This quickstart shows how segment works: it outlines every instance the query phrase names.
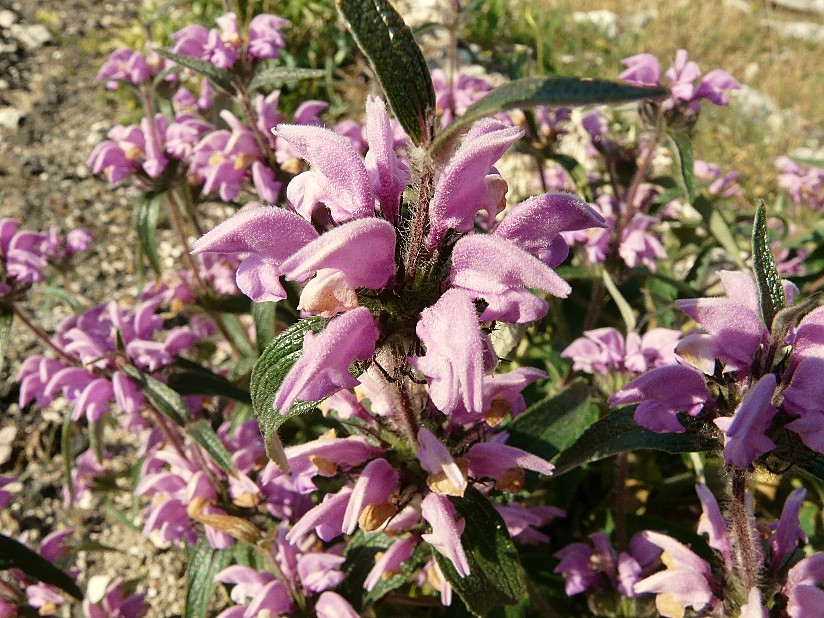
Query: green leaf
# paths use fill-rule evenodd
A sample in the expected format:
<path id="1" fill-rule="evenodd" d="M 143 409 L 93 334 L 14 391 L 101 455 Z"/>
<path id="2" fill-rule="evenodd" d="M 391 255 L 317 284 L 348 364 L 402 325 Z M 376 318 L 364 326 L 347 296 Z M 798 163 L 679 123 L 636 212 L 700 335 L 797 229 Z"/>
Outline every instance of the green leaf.
<path id="1" fill-rule="evenodd" d="M 277 304 L 274 302 L 255 302 L 252 306 L 252 311 L 255 325 L 256 343 L 259 356 L 266 348 L 275 337 L 276 329 Z"/>
<path id="2" fill-rule="evenodd" d="M 820 306 L 824 297 L 824 293 L 819 291 L 810 296 L 798 303 L 780 310 L 776 314 L 772 323 L 770 340 L 774 344 L 782 344 L 791 329 L 810 312 Z"/>
<path id="3" fill-rule="evenodd" d="M 753 267 L 759 298 L 759 308 L 765 325 L 771 327 L 777 313 L 786 307 L 786 299 L 782 283 L 770 247 L 767 226 L 766 208 L 762 199 L 756 211 L 752 234 Z"/>
<path id="4" fill-rule="evenodd" d="M 728 224 L 719 211 L 708 199 L 703 196 L 698 196 L 693 205 L 701 215 L 707 228 L 722 248 L 726 251 L 729 256 L 741 270 L 748 270 L 747 266 L 741 256 L 741 252 L 731 230 Z"/>
<path id="5" fill-rule="evenodd" d="M 469 107 L 461 117 L 457 118 L 437 136 L 432 148 L 436 154 L 472 123 L 481 118 L 516 108 L 527 108 L 542 105 L 565 106 L 623 102 L 664 96 L 667 92 L 660 88 L 637 87 L 612 81 L 570 77 L 534 77 L 520 79 L 500 86 Z"/>
<path id="6" fill-rule="evenodd" d="M 251 397 L 249 392 L 239 387 L 230 381 L 195 362 L 178 356 L 168 371 L 168 386 L 181 396 L 194 395 L 208 395 L 224 397 L 242 403 L 251 404 Z"/>
<path id="7" fill-rule="evenodd" d="M 576 380 L 558 394 L 547 398 L 534 404 L 507 426 L 510 437 L 506 443 L 548 460 L 574 443 L 587 428 L 597 420 L 598 411 L 592 400 L 590 387 L 583 380 Z"/>
<path id="8" fill-rule="evenodd" d="M 696 189 L 694 173 L 694 162 L 692 144 L 688 135 L 683 132 L 671 132 L 669 136 L 674 146 L 674 154 L 676 154 L 677 162 L 681 180 L 684 186 L 685 193 L 689 204 L 694 204 L 698 194 Z"/>
<path id="9" fill-rule="evenodd" d="M 470 572 L 468 576 L 460 577 L 450 559 L 446 558 L 433 548 L 433 554 L 443 574 L 463 601 L 469 611 L 477 616 L 485 616 L 497 607 L 514 604 L 527 595 L 523 570 L 518 559 L 517 551 L 509 536 L 505 522 L 486 497 L 473 487 L 469 487 L 463 498 L 450 498 L 460 517 L 465 518 L 465 528 L 461 536 L 461 543 L 466 554 Z"/>
<path id="10" fill-rule="evenodd" d="M 160 48 L 154 50 L 160 55 L 175 62 L 181 66 L 192 70 L 201 75 L 205 76 L 217 87 L 228 93 L 234 92 L 234 75 L 230 72 L 219 68 L 208 62 L 195 58 L 174 53 L 170 51 Z"/>
<path id="11" fill-rule="evenodd" d="M 188 618 L 205 618 L 209 609 L 209 604 L 215 584 L 214 579 L 217 573 L 228 566 L 232 552 L 212 549 L 207 539 L 203 536 L 199 541 L 197 546 L 188 550 L 188 566 L 186 572 L 186 586 L 184 615 Z"/>
<path id="12" fill-rule="evenodd" d="M 410 30 L 401 17 L 387 0 L 337 0 L 338 6 L 359 47 L 369 59 L 391 106 L 400 123 L 415 144 L 429 143 L 432 137 L 435 105 L 434 89 L 426 62 Z"/>
<path id="13" fill-rule="evenodd" d="M 10 335 L 14 312 L 11 306 L 0 301 L 0 369 L 2 369 L 6 351 L 7 343 Z"/>
<path id="14" fill-rule="evenodd" d="M 74 504 L 76 496 L 75 488 L 71 472 L 73 468 L 74 458 L 71 447 L 71 440 L 73 424 L 72 415 L 70 411 L 65 411 L 61 432 L 61 440 L 60 440 L 62 464 L 62 474 L 64 486 L 68 489 L 71 504 Z"/>
<path id="15" fill-rule="evenodd" d="M 314 402 L 297 402 L 289 410 L 282 413 L 273 408 L 273 402 L 276 394 L 288 372 L 300 356 L 305 334 L 310 330 L 315 333 L 320 332 L 325 324 L 322 318 L 309 318 L 300 321 L 288 328 L 272 341 L 257 361 L 252 372 L 250 386 L 252 402 L 266 445 L 267 455 L 280 466 L 285 466 L 285 460 L 277 433 L 278 429 L 287 419 L 312 410 L 315 406 Z"/>
<path id="16" fill-rule="evenodd" d="M 285 82 L 319 78 L 325 76 L 326 71 L 322 69 L 313 69 L 282 66 L 267 68 L 262 70 L 255 75 L 248 84 L 248 88 L 251 90 L 265 86 L 275 86 L 283 84 Z"/>
<path id="17" fill-rule="evenodd" d="M 626 326 L 626 333 L 634 332 L 636 328 L 636 320 L 634 312 L 626 299 L 620 291 L 606 269 L 602 270 L 602 277 L 606 287 L 611 297 L 616 304 L 623 319 Z"/>
<path id="18" fill-rule="evenodd" d="M 79 600 L 83 600 L 83 593 L 71 577 L 62 570 L 20 542 L 3 534 L 0 534 L 0 570 L 15 568 L 19 569 L 29 576 L 42 582 L 59 588 Z"/>
<path id="19" fill-rule="evenodd" d="M 227 449 L 219 437 L 206 420 L 199 420 L 184 431 L 203 447 L 222 470 L 228 474 L 233 474 L 235 470 L 231 454 Z"/>
<path id="20" fill-rule="evenodd" d="M 121 365 L 120 370 L 135 382 L 153 406 L 161 413 L 179 426 L 184 426 L 189 419 L 189 411 L 179 394 L 166 385 L 131 365 Z"/>
<path id="21" fill-rule="evenodd" d="M 156 234 L 162 196 L 161 192 L 153 195 L 148 194 L 138 199 L 135 211 L 135 224 L 140 246 L 150 265 L 157 275 L 161 274 L 161 266 L 157 251 L 157 241 Z"/>
<path id="22" fill-rule="evenodd" d="M 655 433 L 636 424 L 633 419 L 634 408 L 626 408 L 618 410 L 614 410 L 586 430 L 570 448 L 562 452 L 556 463 L 555 477 L 582 465 L 621 453 L 644 449 L 660 450 L 671 453 L 699 452 L 708 450 L 717 446 L 717 442 L 712 437 L 701 433 L 700 425 L 684 415 L 680 419 L 686 426 L 685 433 Z"/>
<path id="23" fill-rule="evenodd" d="M 824 160 L 798 157 L 790 157 L 791 160 L 802 165 L 819 168 L 824 168 Z"/>

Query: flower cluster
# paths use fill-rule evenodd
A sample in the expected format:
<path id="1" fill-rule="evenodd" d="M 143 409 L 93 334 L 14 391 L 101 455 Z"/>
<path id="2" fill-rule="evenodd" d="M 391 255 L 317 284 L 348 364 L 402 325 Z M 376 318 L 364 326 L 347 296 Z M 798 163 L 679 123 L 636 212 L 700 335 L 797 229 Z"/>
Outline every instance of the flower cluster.
<path id="1" fill-rule="evenodd" d="M 684 427 L 676 416 L 680 411 L 712 423 L 723 434 L 724 456 L 731 465 L 745 468 L 777 448 L 779 442 L 793 432 L 808 448 L 824 454 L 822 391 L 818 377 L 824 367 L 822 331 L 824 309 L 805 302 L 807 313 L 797 312 L 796 319 L 803 315 L 796 327 L 778 320 L 767 326 L 761 314 L 756 286 L 750 274 L 723 270 L 720 275 L 727 296 L 718 298 L 705 298 L 677 301 L 676 306 L 702 327 L 704 332 L 690 333 L 677 343 L 676 352 L 686 363 L 654 369 L 633 381 L 610 399 L 613 406 L 638 402 L 634 420 L 641 425 L 657 432 L 684 432 Z M 784 282 L 784 292 L 790 305 L 798 291 L 791 283 Z"/>
<path id="2" fill-rule="evenodd" d="M 43 232 L 21 229 L 18 221 L 3 217 L 0 221 L 0 298 L 7 297 L 12 300 L 35 283 L 42 282 L 46 276 L 46 269 L 49 264 L 59 263 L 75 253 L 87 251 L 91 243 L 91 233 L 82 227 L 69 232 L 65 238 L 61 236 L 57 228 L 53 227 L 47 232 Z"/>
<path id="3" fill-rule="evenodd" d="M 824 210 L 824 168 L 801 164 L 787 157 L 780 157 L 774 162 L 779 172 L 778 177 L 778 185 L 786 190 L 794 204 L 798 205 L 803 204 L 819 211 Z"/>
<path id="4" fill-rule="evenodd" d="M 613 372 L 623 372 L 629 375 L 643 373 L 653 368 L 675 364 L 678 360 L 674 350 L 681 335 L 679 331 L 663 328 L 652 328 L 642 335 L 630 331 L 625 338 L 616 328 L 608 327 L 583 332 L 583 337 L 577 339 L 564 349 L 561 356 L 573 360 L 573 369 L 592 374 L 607 374 Z"/>

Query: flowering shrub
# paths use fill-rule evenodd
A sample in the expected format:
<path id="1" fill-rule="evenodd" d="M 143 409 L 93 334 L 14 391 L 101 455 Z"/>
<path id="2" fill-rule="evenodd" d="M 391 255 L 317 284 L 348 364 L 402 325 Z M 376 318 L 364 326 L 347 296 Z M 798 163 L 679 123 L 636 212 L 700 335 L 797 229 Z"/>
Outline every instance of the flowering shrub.
<path id="1" fill-rule="evenodd" d="M 133 187 L 139 258 L 155 272 L 138 296 L 80 309 L 47 334 L 29 315 L 27 301 L 53 270 L 68 273 L 72 255 L 90 247 L 89 232 L 30 232 L 11 219 L 0 223 L 0 345 L 11 319 L 30 329 L 46 349 L 23 360 L 17 375 L 20 407 L 49 407 L 61 396 L 70 403 L 62 430 L 64 500 L 74 508 L 95 507 L 111 477 L 131 475 L 130 495 L 142 535 L 187 554 L 183 615 L 228 618 L 277 615 L 352 616 L 511 612 L 524 615 L 813 616 L 824 580 L 811 513 L 819 513 L 818 498 L 793 479 L 795 469 L 823 479 L 822 307 L 806 268 L 818 258 L 810 235 L 776 246 L 763 204 L 750 230 L 720 214 L 746 200 L 735 173 L 693 157 L 690 135 L 705 102 L 724 106 L 739 82 L 720 68 L 703 75 L 682 49 L 668 71 L 649 53 L 625 59 L 624 83 L 576 78 L 525 78 L 494 88 L 482 78 L 428 67 L 409 30 L 389 3 L 341 0 L 339 9 L 381 83 L 382 95 L 366 97 L 365 110 L 333 123 L 324 100 L 293 101 L 290 85 L 323 73 L 289 65 L 288 20 L 269 14 L 225 13 L 210 27 L 192 23 L 174 33 L 169 44 L 115 50 L 97 76 L 110 89 L 126 87 L 143 108 L 139 123 L 113 127 L 87 160 L 94 173 Z M 151 600 L 128 574 L 88 574 L 73 570 L 70 529 L 45 537 L 37 554 L 22 540 L 0 535 L 0 566 L 0 615 L 53 614 L 75 596 L 85 616 L 144 616 Z M 815 172 L 782 158 L 777 185 L 787 190 L 796 213 L 817 205 Z M 156 248 L 160 234 L 176 239 L 184 262 L 166 270 Z M 0 509 L 14 504 L 18 483 L 1 476 Z M 617 101 L 640 101 L 640 119 L 599 105 Z M 763 469 L 787 481 L 754 495 Z"/>

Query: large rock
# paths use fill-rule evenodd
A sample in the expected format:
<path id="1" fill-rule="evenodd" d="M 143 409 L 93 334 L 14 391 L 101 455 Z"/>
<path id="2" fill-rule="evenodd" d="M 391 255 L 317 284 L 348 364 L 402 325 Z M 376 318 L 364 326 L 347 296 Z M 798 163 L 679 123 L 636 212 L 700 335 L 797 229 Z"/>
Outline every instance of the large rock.
<path id="1" fill-rule="evenodd" d="M 802 12 L 824 15 L 824 0 L 773 0 L 773 4 L 781 8 Z"/>
<path id="2" fill-rule="evenodd" d="M 766 24 L 775 30 L 781 35 L 814 43 L 824 43 L 824 26 L 813 22 L 784 22 L 772 20 L 767 20 Z"/>

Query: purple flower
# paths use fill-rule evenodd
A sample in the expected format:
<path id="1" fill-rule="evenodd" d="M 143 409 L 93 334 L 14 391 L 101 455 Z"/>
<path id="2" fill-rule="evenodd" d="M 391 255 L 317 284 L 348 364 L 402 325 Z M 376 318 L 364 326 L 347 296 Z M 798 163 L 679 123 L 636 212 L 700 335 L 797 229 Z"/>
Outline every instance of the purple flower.
<path id="1" fill-rule="evenodd" d="M 397 508 L 388 501 L 397 488 L 399 477 L 398 473 L 385 459 L 379 458 L 372 461 L 363 469 L 352 491 L 344 516 L 342 527 L 343 533 L 352 534 L 359 525 L 368 532 L 372 532 L 383 524 L 387 518 L 397 512 Z"/>
<path id="2" fill-rule="evenodd" d="M 332 591 L 325 591 L 319 597 L 315 607 L 316 614 L 317 618 L 359 618 L 358 614 L 344 597 Z"/>
<path id="3" fill-rule="evenodd" d="M 447 495 L 463 496 L 468 485 L 466 470 L 461 468 L 455 461 L 447 448 L 437 438 L 432 432 L 425 428 L 420 428 L 417 437 L 420 447 L 416 455 L 423 469 L 430 473 L 427 484 L 431 490 L 437 493 Z"/>
<path id="4" fill-rule="evenodd" d="M 371 569 L 364 582 L 364 589 L 370 591 L 384 578 L 392 576 L 401 573 L 404 565 L 411 556 L 419 541 L 417 537 L 413 536 L 409 536 L 404 538 L 397 540 L 382 554 L 378 554 L 373 568 Z"/>
<path id="5" fill-rule="evenodd" d="M 275 408 L 285 414 L 297 399 L 305 401 L 318 401 L 340 389 L 354 387 L 359 383 L 348 371 L 349 365 L 356 360 L 367 360 L 372 356 L 379 334 L 377 326 L 368 309 L 359 307 L 332 319 L 320 334 L 314 335 L 311 331 L 306 333 L 302 355 L 286 375 L 273 403 Z"/>
<path id="6" fill-rule="evenodd" d="M 133 590 L 125 584 L 123 578 L 118 578 L 112 581 L 106 576 L 90 577 L 87 595 L 83 602 L 83 610 L 85 618 L 141 618 L 148 613 L 149 607 L 145 600 L 145 594 L 132 594 Z"/>
<path id="7" fill-rule="evenodd" d="M 107 90 L 116 90 L 122 81 L 137 85 L 148 81 L 151 77 L 151 72 L 144 57 L 137 51 L 127 48 L 120 48 L 109 56 L 108 60 L 102 65 L 96 77 L 97 81 L 106 81 Z"/>
<path id="8" fill-rule="evenodd" d="M 346 578 L 346 574 L 337 569 L 342 566 L 346 559 L 342 556 L 335 555 L 330 553 L 305 553 L 297 560 L 297 571 L 304 589 L 313 593 L 318 593 L 333 588 L 339 584 Z"/>
<path id="9" fill-rule="evenodd" d="M 802 560 L 790 569 L 787 578 L 787 582 L 783 590 L 787 598 L 787 612 L 790 618 L 804 618 L 816 615 L 824 604 L 824 592 L 818 586 L 824 579 L 824 553 L 817 553 Z"/>
<path id="10" fill-rule="evenodd" d="M 423 539 L 432 546 L 442 555 L 450 560 L 459 576 L 464 577 L 470 575 L 470 567 L 465 553 L 460 541 L 465 525 L 464 519 L 455 520 L 456 513 L 455 508 L 447 497 L 430 492 L 424 499 L 421 506 L 422 514 L 432 529 L 431 533 L 422 535 Z"/>
<path id="11" fill-rule="evenodd" d="M 745 469 L 761 455 L 774 449 L 777 445 L 764 434 L 770 426 L 777 409 L 772 400 L 777 384 L 775 374 L 766 374 L 747 390 L 743 400 L 736 410 L 734 416 L 717 418 L 714 422 L 725 434 L 724 457 L 731 464 Z"/>
<path id="12" fill-rule="evenodd" d="M 691 416 L 696 416 L 710 400 L 708 391 L 702 374 L 691 367 L 680 365 L 671 365 L 657 368 L 633 380 L 608 400 L 611 407 L 638 402 L 634 417 L 635 422 L 643 427 L 659 433 L 669 432 L 676 433 L 683 433 L 685 429 L 677 419 L 677 412 L 684 412 Z"/>
<path id="13" fill-rule="evenodd" d="M 797 547 L 798 541 L 807 542 L 807 537 L 800 525 L 799 517 L 802 506 L 807 493 L 805 489 L 800 488 L 793 490 L 786 500 L 779 520 L 776 525 L 770 538 L 771 559 L 770 563 L 773 569 L 779 569 L 786 559 L 791 556 Z"/>
<path id="14" fill-rule="evenodd" d="M 288 20 L 269 14 L 259 14 L 252 19 L 249 25 L 249 34 L 247 55 L 251 59 L 278 59 L 280 50 L 286 45 L 281 30 L 290 24 Z"/>
<path id="15" fill-rule="evenodd" d="M 710 489 L 706 485 L 700 484 L 695 487 L 702 506 L 702 513 L 697 530 L 698 534 L 707 534 L 709 545 L 720 554 L 728 571 L 733 568 L 733 551 L 729 533 L 726 522 L 721 513 L 717 502 Z"/>

